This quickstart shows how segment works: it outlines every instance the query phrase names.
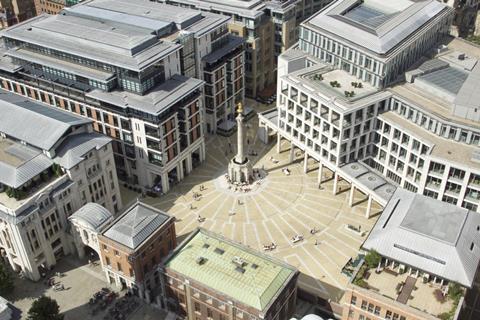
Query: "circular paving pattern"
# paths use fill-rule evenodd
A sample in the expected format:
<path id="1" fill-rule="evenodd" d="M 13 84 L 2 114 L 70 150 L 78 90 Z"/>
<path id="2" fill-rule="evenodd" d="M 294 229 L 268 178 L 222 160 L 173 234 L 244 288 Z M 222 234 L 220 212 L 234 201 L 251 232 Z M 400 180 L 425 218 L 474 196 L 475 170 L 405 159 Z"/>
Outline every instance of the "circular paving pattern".
<path id="1" fill-rule="evenodd" d="M 320 190 L 317 185 L 318 165 L 312 161 L 307 174 L 303 173 L 303 163 L 299 160 L 292 164 L 288 163 L 288 142 L 282 144 L 283 153 L 277 154 L 273 143 L 266 145 L 256 140 L 256 118 L 253 118 L 248 132 L 249 140 L 254 143 L 247 148 L 258 152 L 258 156 L 251 159 L 255 168 L 264 168 L 267 174 L 261 183 L 248 192 L 235 192 L 228 188 L 224 175 L 230 159 L 235 153 L 224 154 L 229 142 L 234 144 L 236 136 L 225 138 L 217 136 L 210 136 L 207 142 L 207 160 L 166 195 L 159 198 L 147 198 L 146 202 L 169 213 L 177 218 L 176 229 L 180 239 L 199 226 L 221 234 L 243 244 L 281 259 L 298 268 L 302 273 L 299 280 L 299 286 L 322 297 L 338 301 L 342 295 L 348 281 L 347 277 L 341 273 L 341 269 L 351 257 L 355 257 L 361 244 L 365 238 L 344 228 L 347 224 L 360 225 L 362 230 L 369 231 L 373 226 L 376 219 L 366 219 L 364 215 L 366 208 L 366 201 L 352 208 L 348 204 L 348 185 L 344 182 L 338 183 L 344 191 L 334 197 L 332 191 L 333 185 L 332 181 L 324 182 Z M 264 251 L 264 245 L 275 243 L 277 247 L 270 251 Z M 363 200 L 364 195 L 355 192 L 355 202 Z M 304 239 L 294 243 L 291 239 L 300 234 Z M 193 193 L 200 193 L 198 200 L 194 199 Z M 285 174 L 284 168 L 289 168 L 290 175 Z M 316 233 L 311 235 L 312 228 L 316 228 Z M 277 162 L 272 161 L 272 156 Z"/>

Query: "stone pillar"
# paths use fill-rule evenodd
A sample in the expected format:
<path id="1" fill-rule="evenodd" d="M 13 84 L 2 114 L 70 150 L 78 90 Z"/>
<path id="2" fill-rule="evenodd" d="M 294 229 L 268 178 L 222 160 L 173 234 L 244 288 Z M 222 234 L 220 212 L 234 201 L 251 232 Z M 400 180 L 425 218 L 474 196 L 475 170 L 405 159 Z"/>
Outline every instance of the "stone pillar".
<path id="1" fill-rule="evenodd" d="M 239 113 L 236 119 L 237 121 L 237 154 L 235 160 L 238 164 L 242 164 L 245 162 L 244 145 L 244 135 L 245 135 L 243 122 L 244 116 L 243 118 L 242 110 L 239 110 Z"/>
<path id="2" fill-rule="evenodd" d="M 168 177 L 168 173 L 164 173 L 161 178 L 162 190 L 163 193 L 167 193 L 169 190 L 169 184 Z"/>
<path id="3" fill-rule="evenodd" d="M 201 144 L 200 149 L 200 160 L 201 162 L 205 161 L 206 157 L 205 143 L 204 140 Z"/>
<path id="4" fill-rule="evenodd" d="M 323 165 L 320 161 L 319 163 L 319 167 L 318 178 L 318 184 L 319 188 L 321 187 L 323 176 Z"/>
<path id="5" fill-rule="evenodd" d="M 337 193 L 338 176 L 337 172 L 336 171 L 334 174 L 333 189 L 333 195 L 336 195 Z"/>
<path id="6" fill-rule="evenodd" d="M 351 207 L 353 206 L 354 196 L 355 191 L 355 187 L 352 182 L 351 186 L 349 198 L 349 206 Z"/>
<path id="7" fill-rule="evenodd" d="M 184 178 L 183 164 L 183 160 L 179 161 L 179 162 L 177 166 L 177 180 L 180 181 Z"/>
<path id="8" fill-rule="evenodd" d="M 187 174 L 188 173 L 190 173 L 193 169 L 192 160 L 192 156 L 190 153 L 186 159 Z"/>
<path id="9" fill-rule="evenodd" d="M 304 173 L 307 173 L 308 169 L 308 155 L 306 151 L 305 150 L 304 159 L 304 169 L 303 167 Z"/>
<path id="10" fill-rule="evenodd" d="M 371 208 L 372 204 L 372 200 L 373 200 L 371 195 L 369 195 L 368 198 L 366 213 L 366 218 L 370 218 Z"/>
<path id="11" fill-rule="evenodd" d="M 277 133 L 277 153 L 278 155 L 281 151 L 281 138 L 282 140 L 280 133 Z"/>

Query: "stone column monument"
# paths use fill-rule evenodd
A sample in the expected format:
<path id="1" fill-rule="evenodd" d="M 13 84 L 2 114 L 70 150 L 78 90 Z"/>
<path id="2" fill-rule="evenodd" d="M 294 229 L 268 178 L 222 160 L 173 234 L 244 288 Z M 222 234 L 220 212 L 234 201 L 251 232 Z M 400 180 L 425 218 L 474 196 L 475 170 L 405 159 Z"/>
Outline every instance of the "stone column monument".
<path id="1" fill-rule="evenodd" d="M 230 161 L 228 168 L 228 175 L 231 182 L 236 183 L 250 183 L 252 179 L 252 167 L 248 157 L 245 156 L 244 150 L 245 130 L 243 120 L 244 120 L 242 103 L 240 102 L 237 109 L 238 115 L 236 119 L 237 121 L 237 153 L 235 157 Z"/>

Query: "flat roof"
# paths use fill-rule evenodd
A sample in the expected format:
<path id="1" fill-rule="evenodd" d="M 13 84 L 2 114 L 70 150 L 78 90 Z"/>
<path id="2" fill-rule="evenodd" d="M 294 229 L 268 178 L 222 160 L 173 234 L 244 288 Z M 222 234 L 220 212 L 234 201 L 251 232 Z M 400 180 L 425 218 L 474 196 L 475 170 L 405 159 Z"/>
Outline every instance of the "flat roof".
<path id="1" fill-rule="evenodd" d="M 178 74 L 173 76 L 168 80 L 154 88 L 144 95 L 142 96 L 129 92 L 116 90 L 108 92 L 97 89 L 86 93 L 87 96 L 126 109 L 130 108 L 151 114 L 158 115 L 183 98 L 188 94 L 193 92 L 198 89 L 203 85 L 203 81 L 193 78 L 189 78 Z"/>
<path id="2" fill-rule="evenodd" d="M 227 54 L 233 51 L 243 44 L 245 41 L 244 39 L 236 36 L 230 35 L 228 35 L 228 42 L 224 45 L 216 50 L 207 55 L 203 57 L 203 61 L 207 62 L 208 63 L 214 63 L 218 60 L 222 58 Z"/>
<path id="3" fill-rule="evenodd" d="M 160 40 L 156 37 L 143 29 L 127 25 L 113 24 L 106 21 L 100 21 L 62 14 L 52 16 L 44 14 L 13 26 L 3 31 L 3 37 L 10 38 L 78 56 L 135 71 L 139 71 L 155 62 L 180 49 L 180 45 Z"/>
<path id="4" fill-rule="evenodd" d="M 266 3 L 262 0 L 228 0 L 224 1 L 220 0 L 174 0 L 176 1 L 167 1 L 176 3 L 186 4 L 196 7 L 194 8 L 202 9 L 208 11 L 216 11 L 225 12 L 238 15 L 245 17 L 254 19 L 264 14 L 263 10 L 266 8 Z M 165 0 L 159 0 L 162 2 L 168 2 Z"/>
<path id="5" fill-rule="evenodd" d="M 400 44 L 417 30 L 421 28 L 439 14 L 451 10 L 449 7 L 435 0 L 391 0 L 387 1 L 377 0 L 340 0 L 333 3 L 306 21 L 304 25 L 313 27 L 325 31 L 335 37 L 339 37 L 366 49 L 374 52 L 379 55 L 384 55 Z"/>
<path id="6" fill-rule="evenodd" d="M 478 149 L 478 147 L 459 142 L 441 137 L 421 127 L 400 115 L 394 111 L 388 111 L 379 115 L 378 118 L 382 120 L 387 121 L 394 126 L 398 127 L 409 134 L 410 136 L 420 140 L 425 143 L 431 146 L 430 155 L 435 158 L 442 159 L 467 167 L 479 169 L 480 167 L 480 162 L 475 159 L 476 155 L 475 153 Z"/>
<path id="7" fill-rule="evenodd" d="M 90 0 L 69 8 L 64 9 L 64 14 L 77 16 L 104 21 L 118 25 L 126 25 L 147 30 L 154 32 L 161 37 L 165 36 L 180 30 L 187 30 L 195 33 L 196 36 L 200 36 L 228 22 L 229 17 L 171 5 L 162 3 L 145 0 L 139 0 L 135 1 L 127 0 Z"/>
<path id="8" fill-rule="evenodd" d="M 73 126 L 85 125 L 91 122 L 90 120 L 56 108 L 40 104 L 29 99 L 0 89 L 0 131 L 14 138 L 25 142 L 40 149 L 47 151 L 51 149 L 68 130 Z"/>
<path id="9" fill-rule="evenodd" d="M 369 250 L 375 250 L 383 256 L 414 267 L 429 273 L 460 284 L 467 287 L 471 287 L 480 261 L 480 239 L 477 228 L 480 224 L 480 215 L 463 208 L 398 188 L 393 195 L 364 244 L 363 247 Z"/>
<path id="10" fill-rule="evenodd" d="M 312 95 L 328 101 L 329 106 L 334 106 L 337 112 L 345 112 L 363 107 L 367 104 L 371 104 L 391 96 L 388 91 L 380 90 L 361 80 L 343 70 L 333 68 L 322 63 L 318 63 L 308 67 L 292 72 L 280 78 L 287 81 L 291 84 Z M 290 60 L 301 59 L 308 59 L 308 56 L 303 56 L 299 55 L 296 59 L 294 54 Z M 339 88 L 332 87 L 330 83 L 335 81 L 341 84 Z M 345 97 L 345 91 L 354 92 L 354 97 Z M 351 83 L 361 83 L 363 88 L 354 88 Z"/>
<path id="11" fill-rule="evenodd" d="M 160 210 L 140 202 L 137 202 L 127 209 L 104 231 L 103 236 L 133 250 L 137 248 L 168 221 L 173 218 Z"/>
<path id="12" fill-rule="evenodd" d="M 201 229 L 197 229 L 179 246 L 174 250 L 165 263 L 165 268 L 169 269 L 212 289 L 237 301 L 261 311 L 267 310 L 275 298 L 297 273 L 295 268 L 285 263 L 242 245 L 222 237 L 217 234 Z"/>

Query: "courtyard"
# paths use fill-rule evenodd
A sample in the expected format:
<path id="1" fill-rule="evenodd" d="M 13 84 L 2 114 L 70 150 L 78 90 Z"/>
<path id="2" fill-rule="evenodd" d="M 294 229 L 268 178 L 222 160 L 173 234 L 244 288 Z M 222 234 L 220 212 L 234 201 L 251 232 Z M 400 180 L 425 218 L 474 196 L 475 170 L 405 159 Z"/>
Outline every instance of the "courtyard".
<path id="1" fill-rule="evenodd" d="M 33 282 L 27 279 L 20 279 L 15 276 L 15 289 L 12 295 L 6 297 L 14 306 L 20 310 L 22 319 L 27 319 L 27 314 L 34 300 L 40 296 L 45 295 L 56 300 L 60 307 L 60 311 L 64 316 L 64 320 L 82 320 L 86 319 L 97 320 L 103 320 L 109 308 L 101 311 L 92 312 L 96 307 L 88 304 L 89 301 L 92 296 L 103 288 L 108 288 L 117 293 L 117 298 L 112 302 L 110 306 L 114 304 L 115 301 L 122 300 L 125 292 L 119 292 L 117 288 L 109 286 L 99 264 L 89 265 L 87 261 L 81 260 L 74 256 L 63 257 L 48 277 L 53 277 L 56 283 L 60 283 L 64 286 L 64 290 L 55 291 L 53 287 L 48 287 L 44 281 Z M 125 314 L 127 320 L 141 320 L 166 319 L 166 312 L 154 308 L 138 299 L 135 299 L 135 306 L 129 314 Z"/>
<path id="2" fill-rule="evenodd" d="M 369 219 L 365 218 L 367 204 L 362 193 L 355 192 L 355 206 L 349 207 L 349 184 L 343 181 L 339 183 L 340 192 L 334 196 L 332 174 L 324 170 L 324 181 L 320 189 L 317 182 L 318 164 L 311 160 L 305 175 L 303 165 L 303 156 L 298 149 L 294 163 L 289 163 L 289 143 L 283 140 L 280 154 L 276 153 L 275 140 L 267 145 L 258 140 L 256 136 L 258 124 L 257 117 L 253 117 L 247 124 L 247 151 L 257 156 L 248 156 L 258 170 L 262 168 L 266 176 L 248 192 L 236 192 L 224 181 L 229 160 L 235 155 L 236 135 L 227 138 L 215 135 L 207 136 L 206 161 L 166 194 L 157 198 L 145 198 L 145 202 L 165 211 L 176 218 L 176 231 L 180 241 L 194 229 L 200 227 L 216 232 L 243 244 L 281 259 L 298 268 L 301 272 L 299 287 L 320 297 L 339 302 L 349 279 L 340 271 L 351 258 L 355 259 L 359 249 L 376 220 L 375 216 Z M 268 109 L 249 100 L 248 104 L 255 104 L 254 109 L 258 112 Z M 380 213 L 381 207 L 374 202 L 371 212 Z M 347 225 L 358 227 L 363 232 L 353 232 Z M 275 243 L 273 251 L 265 247 Z"/>

